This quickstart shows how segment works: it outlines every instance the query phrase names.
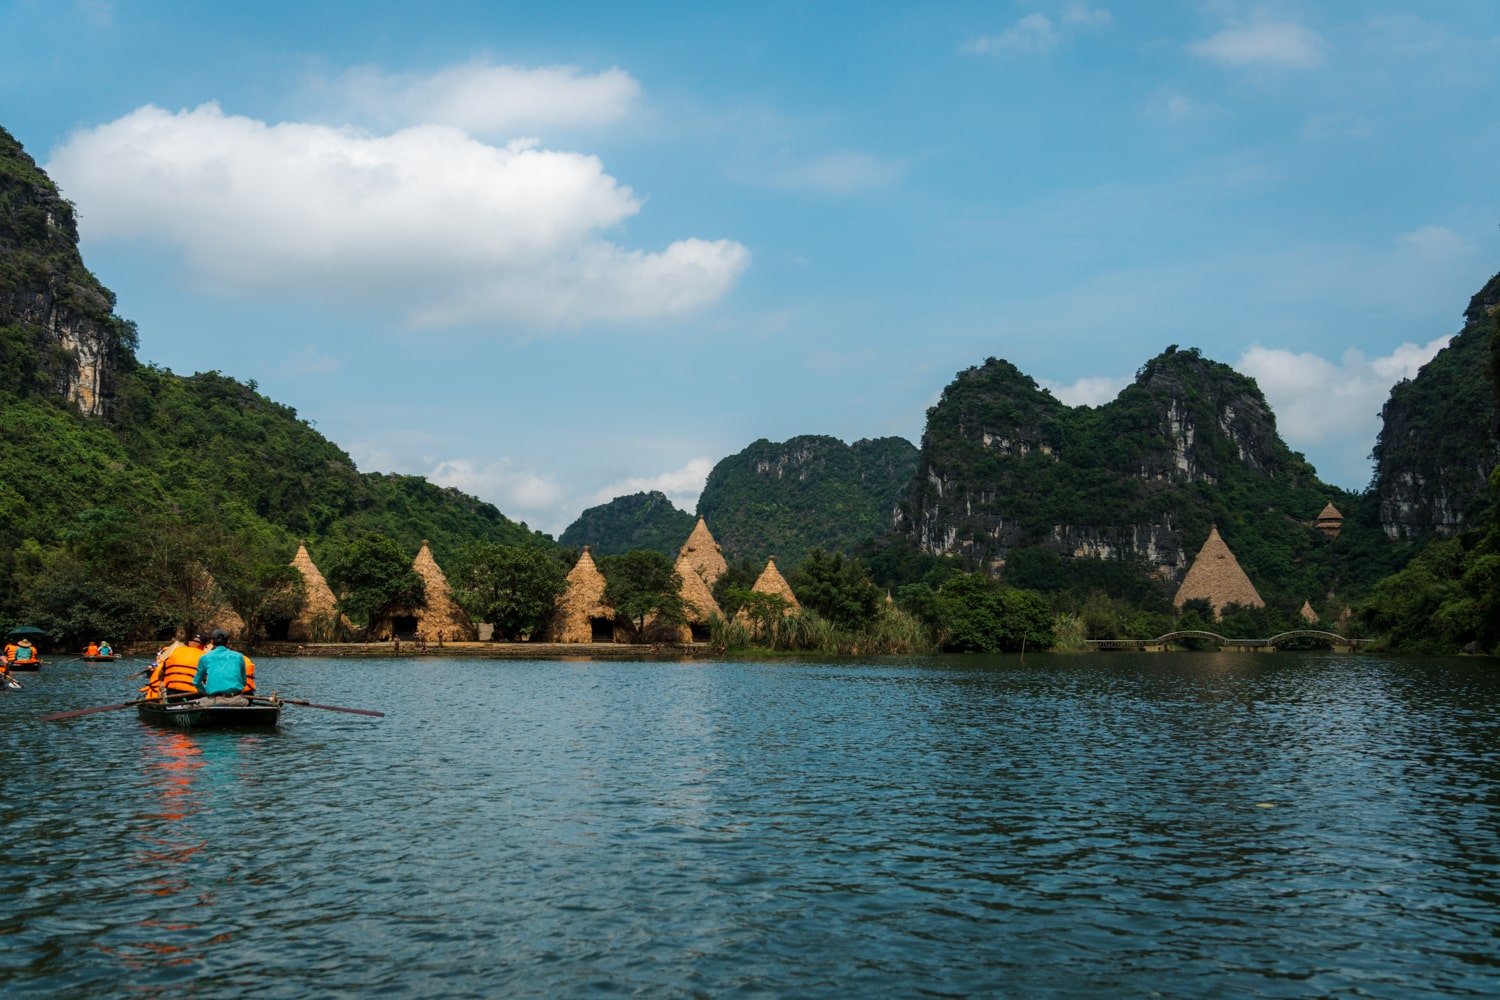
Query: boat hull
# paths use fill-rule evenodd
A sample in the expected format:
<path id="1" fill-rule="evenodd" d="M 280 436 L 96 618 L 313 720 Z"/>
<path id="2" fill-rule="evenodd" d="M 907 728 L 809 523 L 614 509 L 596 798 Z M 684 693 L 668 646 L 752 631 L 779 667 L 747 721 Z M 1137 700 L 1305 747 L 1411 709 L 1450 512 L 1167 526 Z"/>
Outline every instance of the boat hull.
<path id="1" fill-rule="evenodd" d="M 98 655 L 82 655 L 78 658 L 85 662 L 111 662 L 120 659 L 120 654 L 106 655 L 108 656 Z"/>
<path id="2" fill-rule="evenodd" d="M 214 699 L 196 699 L 183 702 L 144 702 L 137 706 L 139 718 L 143 721 L 168 728 L 187 729 L 273 729 L 278 725 L 282 706 L 281 702 L 257 697 L 245 705 L 216 703 Z"/>
<path id="3" fill-rule="evenodd" d="M 39 660 L 31 660 L 29 661 L 14 661 L 9 665 L 9 670 L 13 672 L 39 672 L 42 665 L 43 661 Z"/>

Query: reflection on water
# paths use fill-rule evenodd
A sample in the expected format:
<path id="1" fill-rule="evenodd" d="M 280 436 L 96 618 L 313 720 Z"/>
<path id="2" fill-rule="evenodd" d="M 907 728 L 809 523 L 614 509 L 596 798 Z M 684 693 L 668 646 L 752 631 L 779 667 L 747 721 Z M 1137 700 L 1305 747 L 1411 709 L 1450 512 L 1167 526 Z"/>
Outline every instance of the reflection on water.
<path id="1" fill-rule="evenodd" d="M 1100 654 L 1088 656 L 821 663 L 659 663 L 269 660 L 259 671 L 274 685 L 313 701 L 386 710 L 383 721 L 298 709 L 276 734 L 194 733 L 150 728 L 124 712 L 42 725 L 43 712 L 116 700 L 122 679 L 107 671 L 50 675 L 0 706 L 8 741 L 0 794 L 8 863 L 0 869 L 0 991 L 86 996 L 193 989 L 218 995 L 368 993 L 569 995 L 594 991 L 845 996 L 851 993 L 1459 996 L 1499 993 L 1500 682 L 1487 661 L 1399 660 L 1319 654 Z"/>

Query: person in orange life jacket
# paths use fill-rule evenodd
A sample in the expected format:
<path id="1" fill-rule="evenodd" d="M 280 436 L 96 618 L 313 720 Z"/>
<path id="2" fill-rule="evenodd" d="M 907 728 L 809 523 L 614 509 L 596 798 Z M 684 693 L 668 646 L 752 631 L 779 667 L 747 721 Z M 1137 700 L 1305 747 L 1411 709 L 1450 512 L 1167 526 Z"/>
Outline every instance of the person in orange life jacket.
<path id="1" fill-rule="evenodd" d="M 210 638 L 212 647 L 200 657 L 194 678 L 194 684 L 209 696 L 253 695 L 255 691 L 254 664 L 244 655 L 228 648 L 229 636 L 224 629 L 215 629 Z"/>
<path id="2" fill-rule="evenodd" d="M 200 632 L 193 632 L 186 643 L 170 650 L 153 671 L 147 685 L 152 691 L 150 696 L 163 696 L 167 698 L 177 698 L 197 696 L 201 693 L 194 680 L 199 660 L 203 656 L 206 639 Z"/>
<path id="3" fill-rule="evenodd" d="M 146 685 L 139 689 L 145 699 L 158 699 L 161 695 L 159 679 L 163 662 L 170 653 L 184 645 L 183 643 L 174 639 L 174 641 L 158 650 L 153 659 L 153 663 L 150 669 Z"/>
<path id="4" fill-rule="evenodd" d="M 84 651 L 84 655 L 90 657 L 98 656 L 99 651 L 99 645 L 95 642 L 90 642 Z"/>

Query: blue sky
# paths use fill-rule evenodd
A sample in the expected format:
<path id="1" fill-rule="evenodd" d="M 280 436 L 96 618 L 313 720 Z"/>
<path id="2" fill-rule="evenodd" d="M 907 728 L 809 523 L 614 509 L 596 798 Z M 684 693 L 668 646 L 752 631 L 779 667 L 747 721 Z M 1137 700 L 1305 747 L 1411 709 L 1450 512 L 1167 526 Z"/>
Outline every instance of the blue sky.
<path id="1" fill-rule="evenodd" d="M 1500 6 L 1484 0 L 1420 3 L 1061 2 L 736 4 L 260 3 L 0 2 L 0 118 L 79 207 L 85 259 L 141 328 L 141 357 L 180 372 L 220 369 L 293 406 L 369 470 L 420 473 L 494 501 L 506 514 L 556 534 L 587 505 L 656 487 L 690 511 L 711 464 L 758 438 L 920 436 L 925 412 L 957 370 L 1005 357 L 1071 403 L 1103 403 L 1167 344 L 1191 346 L 1256 378 L 1276 409 L 1282 435 L 1335 484 L 1362 489 L 1384 397 L 1458 331 L 1466 301 L 1500 265 L 1496 173 L 1500 158 Z"/>

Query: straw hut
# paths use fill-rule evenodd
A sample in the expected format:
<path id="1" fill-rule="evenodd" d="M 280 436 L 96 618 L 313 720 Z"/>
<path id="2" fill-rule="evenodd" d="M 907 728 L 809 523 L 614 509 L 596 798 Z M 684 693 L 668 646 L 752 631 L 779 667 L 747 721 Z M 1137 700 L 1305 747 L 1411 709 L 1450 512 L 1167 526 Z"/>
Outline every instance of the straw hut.
<path id="1" fill-rule="evenodd" d="M 1299 613 L 1303 620 L 1310 624 L 1316 624 L 1318 620 L 1318 616 L 1311 606 L 1309 601 L 1305 601 Z"/>
<path id="2" fill-rule="evenodd" d="M 299 542 L 299 547 L 290 565 L 297 570 L 303 580 L 305 601 L 301 613 L 288 626 L 286 635 L 287 641 L 304 642 L 323 642 L 335 640 L 337 632 L 353 629 L 351 623 L 338 612 L 336 598 L 325 578 L 312 560 L 304 542 Z"/>
<path id="3" fill-rule="evenodd" d="M 1337 538 L 1340 533 L 1344 517 L 1330 501 L 1319 514 L 1314 523 L 1315 528 L 1330 539 Z"/>
<path id="4" fill-rule="evenodd" d="M 1265 607 L 1264 602 L 1214 526 L 1182 582 L 1174 598 L 1174 606 L 1179 609 L 1189 600 L 1206 599 L 1212 606 L 1216 619 L 1221 618 L 1224 608 L 1233 604 L 1249 607 Z"/>
<path id="5" fill-rule="evenodd" d="M 684 562 L 700 577 L 710 590 L 729 569 L 721 548 L 707 528 L 705 519 L 700 516 L 689 537 L 680 549 L 677 570 L 682 573 Z"/>
<path id="6" fill-rule="evenodd" d="M 776 566 L 774 554 L 768 558 L 767 565 L 758 578 L 752 588 L 752 592 L 779 596 L 787 602 L 786 614 L 799 610 L 801 606 L 791 588 Z M 741 624 L 748 624 L 750 619 L 746 608 L 742 606 L 736 616 L 736 621 Z"/>
<path id="7" fill-rule="evenodd" d="M 425 606 L 414 611 L 418 628 L 429 640 L 440 638 L 455 641 L 474 641 L 477 637 L 477 630 L 468 616 L 454 601 L 451 588 L 444 573 L 434 559 L 428 541 L 424 539 L 412 565 L 413 570 L 422 578 L 425 588 Z"/>
<path id="8" fill-rule="evenodd" d="M 199 575 L 197 590 L 194 601 L 194 615 L 197 629 L 206 634 L 216 629 L 222 629 L 232 637 L 244 639 L 247 629 L 246 622 L 229 604 L 221 589 L 207 568 L 198 564 Z"/>
<path id="9" fill-rule="evenodd" d="M 566 588 L 557 601 L 551 633 L 551 641 L 567 643 L 616 642 L 615 611 L 604 603 L 605 579 L 592 558 L 589 547 L 585 545 L 578 561 L 566 577 Z"/>
<path id="10" fill-rule="evenodd" d="M 674 567 L 682 582 L 679 594 L 685 605 L 684 610 L 688 623 L 682 628 L 680 642 L 703 642 L 708 640 L 708 625 L 711 618 L 716 615 L 722 618 L 722 612 L 709 586 L 691 564 L 685 554 L 680 554 Z"/>

